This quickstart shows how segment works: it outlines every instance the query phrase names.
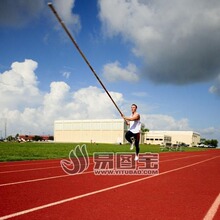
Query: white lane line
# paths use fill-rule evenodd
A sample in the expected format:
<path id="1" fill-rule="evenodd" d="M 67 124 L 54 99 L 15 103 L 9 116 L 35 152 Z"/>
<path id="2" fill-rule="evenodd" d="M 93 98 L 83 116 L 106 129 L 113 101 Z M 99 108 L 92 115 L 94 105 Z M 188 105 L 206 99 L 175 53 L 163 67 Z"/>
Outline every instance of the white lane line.
<path id="1" fill-rule="evenodd" d="M 207 213 L 203 220 L 212 220 L 214 217 L 220 205 L 220 192 L 219 195 L 218 195 L 210 208 Z"/>
<path id="2" fill-rule="evenodd" d="M 191 164 L 181 167 L 167 171 L 166 171 L 154 176 L 149 176 L 135 180 L 127 182 L 110 187 L 87 193 L 69 198 L 51 203 L 46 204 L 41 206 L 38 206 L 34 208 L 28 209 L 18 212 L 7 215 L 0 217 L 0 220 L 3 220 L 18 216 L 20 216 L 26 214 L 43 209 L 58 205 L 65 203 L 82 198 L 108 191 L 125 186 L 139 182 L 144 181 L 144 180 L 160 176 L 170 173 L 174 172 L 187 168 L 203 163 L 207 162 L 208 161 L 213 160 L 220 157 L 220 156 L 218 156 L 204 160 Z"/>
<path id="3" fill-rule="evenodd" d="M 178 158 L 171 159 L 169 160 L 164 160 L 160 162 L 165 162 L 178 160 L 183 159 L 196 157 L 205 156 L 203 155 L 192 155 L 194 156 L 190 156 Z"/>
<path id="4" fill-rule="evenodd" d="M 71 175 L 60 175 L 58 176 L 49 177 L 34 179 L 21 181 L 8 183 L 0 184 L 0 187 L 14 185 L 27 183 L 34 182 L 43 181 L 53 179 L 65 177 L 69 176 Z M 193 156 L 185 157 L 172 159 L 170 160 L 160 161 L 160 163 L 172 161 L 184 159 L 189 158 L 196 157 L 200 155 L 195 155 Z M 86 172 L 80 174 L 83 174 L 91 173 L 92 171 L 90 172 Z M 79 174 L 77 174 L 77 175 L 81 175 Z M 89 163 L 92 164 L 94 163 Z"/>

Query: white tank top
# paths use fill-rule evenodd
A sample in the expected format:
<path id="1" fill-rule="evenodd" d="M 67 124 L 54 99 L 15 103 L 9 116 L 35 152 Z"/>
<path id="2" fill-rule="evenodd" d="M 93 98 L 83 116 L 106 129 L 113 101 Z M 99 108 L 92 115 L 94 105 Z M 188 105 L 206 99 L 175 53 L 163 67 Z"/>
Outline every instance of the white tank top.
<path id="1" fill-rule="evenodd" d="M 129 129 L 132 133 L 137 134 L 135 133 L 140 133 L 141 128 L 141 124 L 140 120 L 136 120 L 134 121 L 130 121 L 130 129 Z"/>

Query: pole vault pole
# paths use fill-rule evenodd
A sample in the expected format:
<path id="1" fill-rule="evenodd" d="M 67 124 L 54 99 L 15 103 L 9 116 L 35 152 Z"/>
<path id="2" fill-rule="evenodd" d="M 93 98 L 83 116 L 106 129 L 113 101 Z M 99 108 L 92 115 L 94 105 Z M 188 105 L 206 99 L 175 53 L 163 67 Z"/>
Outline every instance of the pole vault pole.
<path id="1" fill-rule="evenodd" d="M 98 76 L 93 68 L 90 64 L 89 62 L 81 50 L 72 36 L 64 23 L 61 19 L 51 2 L 49 3 L 48 4 L 48 5 L 54 14 L 65 31 L 78 51 L 81 55 L 84 60 L 87 64 L 93 73 L 94 75 L 97 79 L 107 94 L 117 109 L 121 116 L 122 115 L 123 115 L 119 108 L 115 102 L 106 88 Z"/>

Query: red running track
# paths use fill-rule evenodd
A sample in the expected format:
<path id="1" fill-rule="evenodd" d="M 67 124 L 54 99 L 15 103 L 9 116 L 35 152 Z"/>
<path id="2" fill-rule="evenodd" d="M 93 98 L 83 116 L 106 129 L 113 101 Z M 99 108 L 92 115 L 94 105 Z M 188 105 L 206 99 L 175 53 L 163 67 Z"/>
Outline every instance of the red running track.
<path id="1" fill-rule="evenodd" d="M 143 176 L 127 175 L 109 176 L 105 175 L 99 176 L 94 175 L 92 160 L 88 170 L 82 174 L 70 176 L 64 173 L 60 166 L 60 160 L 34 161 L 14 162 L 0 163 L 0 196 L 1 200 L 0 219 L 8 219 L 12 218 L 25 220 L 26 219 L 115 219 L 181 219 L 203 219 L 207 220 L 214 219 L 220 219 L 220 150 L 208 150 L 200 152 L 182 152 L 164 153 L 160 154 L 160 164 L 159 175 L 155 176 Z"/>

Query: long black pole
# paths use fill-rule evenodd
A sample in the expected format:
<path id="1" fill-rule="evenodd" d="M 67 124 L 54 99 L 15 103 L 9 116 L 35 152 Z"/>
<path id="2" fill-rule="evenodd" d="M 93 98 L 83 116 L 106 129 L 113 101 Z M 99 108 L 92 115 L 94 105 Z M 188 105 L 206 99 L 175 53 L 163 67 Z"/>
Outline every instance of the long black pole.
<path id="1" fill-rule="evenodd" d="M 104 85 L 89 62 L 81 50 L 72 36 L 62 20 L 61 19 L 57 12 L 52 4 L 53 3 L 48 3 L 48 5 L 53 12 L 56 17 L 63 28 L 75 46 L 79 53 L 80 53 L 84 60 L 87 64 L 99 82 L 111 100 L 117 109 L 121 116 L 122 115 L 123 115 L 119 108 L 116 104 L 115 102 Z"/>

